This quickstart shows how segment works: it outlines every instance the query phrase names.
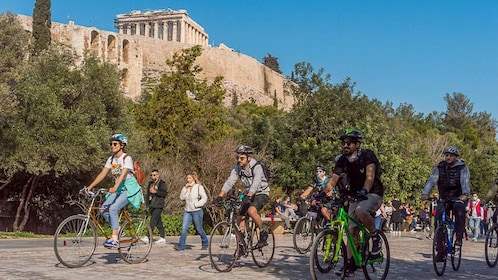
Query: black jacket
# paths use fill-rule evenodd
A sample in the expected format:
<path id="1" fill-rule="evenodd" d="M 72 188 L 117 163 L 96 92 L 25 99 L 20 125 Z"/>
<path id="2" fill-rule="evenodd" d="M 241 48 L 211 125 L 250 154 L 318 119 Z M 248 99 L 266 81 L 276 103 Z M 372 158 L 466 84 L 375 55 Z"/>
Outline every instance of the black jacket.
<path id="1" fill-rule="evenodd" d="M 164 202 L 168 192 L 167 190 L 166 183 L 161 179 L 160 178 L 157 182 L 151 181 L 149 181 L 147 188 L 147 192 L 146 203 L 147 207 L 154 208 L 164 208 Z M 150 191 L 150 187 L 152 186 L 155 188 L 157 192 L 155 193 L 151 193 Z"/>

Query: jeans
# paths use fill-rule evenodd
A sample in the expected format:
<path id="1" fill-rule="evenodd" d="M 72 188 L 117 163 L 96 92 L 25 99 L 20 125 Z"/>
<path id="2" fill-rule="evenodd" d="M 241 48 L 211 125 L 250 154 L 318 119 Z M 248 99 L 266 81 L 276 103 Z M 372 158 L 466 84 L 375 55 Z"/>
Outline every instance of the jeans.
<path id="1" fill-rule="evenodd" d="M 121 194 L 118 195 L 115 193 L 110 194 L 102 205 L 102 208 L 108 208 L 108 210 L 100 210 L 101 213 L 105 220 L 111 225 L 111 229 L 115 230 L 119 229 L 119 211 L 123 208 L 128 205 L 127 192 L 125 189 Z"/>
<path id="2" fill-rule="evenodd" d="M 374 217 L 375 228 L 378 230 L 382 230 L 381 227 L 383 217 L 381 213 L 380 215 Z"/>
<path id="3" fill-rule="evenodd" d="M 480 225 L 481 219 L 479 218 L 472 218 L 472 216 L 469 220 L 469 226 L 473 234 L 472 238 L 477 238 L 479 234 Z"/>
<path id="4" fill-rule="evenodd" d="M 178 246 L 179 249 L 184 250 L 186 247 L 186 240 L 188 233 L 188 229 L 193 220 L 196 229 L 201 236 L 202 248 L 208 248 L 208 238 L 202 226 L 203 224 L 203 210 L 197 210 L 199 211 L 189 212 L 185 211 L 183 215 L 182 226 L 182 230 Z"/>

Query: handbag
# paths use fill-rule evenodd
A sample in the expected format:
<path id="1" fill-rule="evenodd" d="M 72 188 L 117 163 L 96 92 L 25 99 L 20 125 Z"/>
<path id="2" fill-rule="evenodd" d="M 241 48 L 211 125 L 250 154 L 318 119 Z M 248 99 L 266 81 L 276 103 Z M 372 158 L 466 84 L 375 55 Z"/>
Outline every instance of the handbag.
<path id="1" fill-rule="evenodd" d="M 198 184 L 198 197 L 197 198 L 199 202 L 202 198 L 200 194 L 200 184 Z M 205 204 L 204 202 L 204 204 L 199 206 L 199 208 L 203 208 Z"/>

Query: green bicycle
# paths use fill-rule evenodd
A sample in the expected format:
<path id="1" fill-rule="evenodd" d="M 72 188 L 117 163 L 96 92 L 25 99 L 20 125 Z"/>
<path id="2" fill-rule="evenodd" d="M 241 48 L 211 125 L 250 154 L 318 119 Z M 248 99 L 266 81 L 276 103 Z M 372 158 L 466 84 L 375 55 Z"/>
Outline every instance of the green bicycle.
<path id="1" fill-rule="evenodd" d="M 346 245 L 350 248 L 355 265 L 362 268 L 365 279 L 386 279 L 389 270 L 390 260 L 390 251 L 388 241 L 385 235 L 382 231 L 376 231 L 382 241 L 382 250 L 379 256 L 373 259 L 371 257 L 371 253 L 372 243 L 369 232 L 360 222 L 349 216 L 341 202 L 341 205 L 333 205 L 333 211 L 337 211 L 337 218 L 330 222 L 328 226 L 318 234 L 313 243 L 310 256 L 309 264 L 311 276 L 313 280 L 320 279 L 343 279 L 347 276 L 345 271 L 347 256 L 347 250 Z M 360 234 L 358 247 L 355 246 L 354 237 L 349 232 L 349 223 L 351 220 L 360 230 Z M 343 238 L 346 237 L 347 243 Z"/>

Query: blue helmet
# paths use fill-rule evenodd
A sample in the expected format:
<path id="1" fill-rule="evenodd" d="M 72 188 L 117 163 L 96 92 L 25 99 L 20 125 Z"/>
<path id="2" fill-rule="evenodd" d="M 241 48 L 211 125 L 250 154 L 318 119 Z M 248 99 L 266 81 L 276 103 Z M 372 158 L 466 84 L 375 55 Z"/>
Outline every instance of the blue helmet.
<path id="1" fill-rule="evenodd" d="M 452 154 L 457 155 L 455 156 L 460 156 L 460 153 L 458 149 L 454 146 L 449 146 L 445 148 L 444 153 L 445 154 L 449 153 Z"/>
<path id="2" fill-rule="evenodd" d="M 126 136 L 122 134 L 115 134 L 110 137 L 109 142 L 114 141 L 118 141 L 125 145 L 129 144 L 128 143 L 128 140 Z"/>

